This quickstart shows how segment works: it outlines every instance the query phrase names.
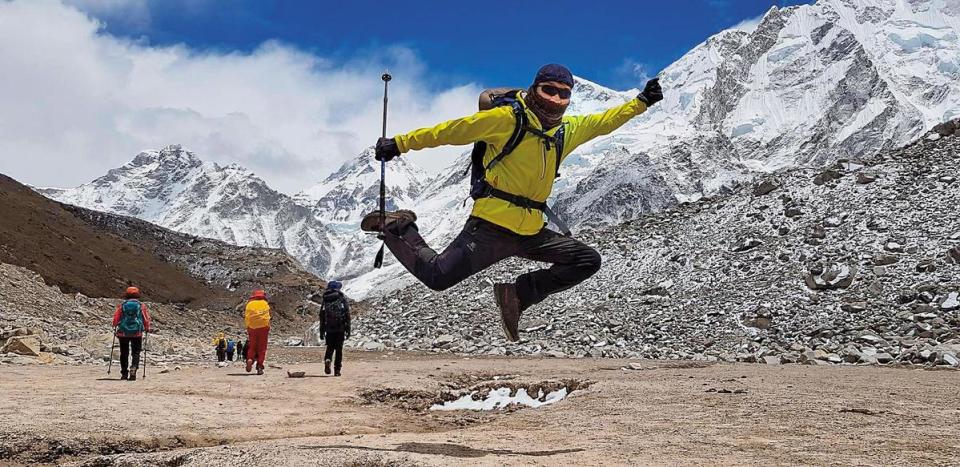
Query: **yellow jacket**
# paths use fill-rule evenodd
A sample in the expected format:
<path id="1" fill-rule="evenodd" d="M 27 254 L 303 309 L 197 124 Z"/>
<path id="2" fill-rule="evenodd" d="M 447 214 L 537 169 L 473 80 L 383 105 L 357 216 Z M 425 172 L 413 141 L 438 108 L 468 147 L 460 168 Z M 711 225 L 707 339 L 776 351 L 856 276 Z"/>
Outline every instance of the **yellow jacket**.
<path id="1" fill-rule="evenodd" d="M 540 138 L 528 132 L 519 145 L 486 174 L 486 179 L 494 188 L 544 203 L 550 195 L 555 178 L 558 157 L 562 160 L 579 146 L 596 137 L 610 133 L 646 110 L 646 105 L 635 98 L 624 104 L 601 113 L 579 116 L 564 116 L 562 122 L 566 126 L 564 139 L 563 154 L 557 156 L 555 146 L 548 152 Z M 515 120 L 511 106 L 502 106 L 465 117 L 441 123 L 433 127 L 415 130 L 395 137 L 400 153 L 445 145 L 464 145 L 480 141 L 488 143 L 483 164 L 488 164 L 501 150 L 514 130 Z M 537 210 L 528 210 L 497 198 L 483 198 L 475 201 L 471 215 L 488 221 L 522 235 L 534 235 L 544 227 L 543 213 Z M 521 99 L 531 127 L 542 131 L 542 125 Z M 546 132 L 550 137 L 556 133 L 559 126 Z"/>
<path id="2" fill-rule="evenodd" d="M 249 300 L 245 308 L 245 323 L 247 328 L 254 329 L 269 327 L 271 318 L 270 307 L 266 300 Z"/>

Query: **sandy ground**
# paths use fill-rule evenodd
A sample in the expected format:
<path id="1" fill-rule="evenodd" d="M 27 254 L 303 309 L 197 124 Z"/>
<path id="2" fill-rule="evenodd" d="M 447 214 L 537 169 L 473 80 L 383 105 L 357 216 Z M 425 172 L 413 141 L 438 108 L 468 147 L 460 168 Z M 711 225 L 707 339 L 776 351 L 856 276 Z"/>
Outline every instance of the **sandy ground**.
<path id="1" fill-rule="evenodd" d="M 248 376 L 239 365 L 216 369 L 212 364 L 159 374 L 148 369 L 147 379 L 131 383 L 107 378 L 102 367 L 0 366 L 0 464 L 71 463 L 83 465 L 552 465 L 960 465 L 960 372 L 871 367 L 773 366 L 743 364 L 698 365 L 691 362 L 642 362 L 642 370 L 622 370 L 627 361 L 496 358 L 467 359 L 440 355 L 348 353 L 343 378 L 324 377 L 317 349 L 284 349 L 271 355 L 283 369 L 268 368 L 266 376 Z M 569 379 L 593 383 L 553 406 L 486 413 L 425 411 L 443 389 L 483 384 L 506 374 L 514 386 Z M 307 370 L 307 378 L 287 378 L 286 370 Z"/>

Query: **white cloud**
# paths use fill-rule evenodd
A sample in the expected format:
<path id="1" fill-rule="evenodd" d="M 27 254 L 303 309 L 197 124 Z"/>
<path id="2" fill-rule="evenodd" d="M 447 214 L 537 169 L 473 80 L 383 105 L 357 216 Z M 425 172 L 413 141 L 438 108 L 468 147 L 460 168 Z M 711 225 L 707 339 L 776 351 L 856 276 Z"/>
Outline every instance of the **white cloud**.
<path id="1" fill-rule="evenodd" d="M 735 29 L 750 33 L 754 32 L 762 21 L 765 15 L 765 14 L 752 18 L 745 19 L 731 27 L 730 29 Z"/>
<path id="2" fill-rule="evenodd" d="M 480 88 L 473 84 L 432 92 L 427 84 L 427 71 L 411 50 L 395 47 L 345 61 L 328 60 L 279 42 L 267 42 L 249 54 L 195 50 L 185 46 L 155 47 L 105 34 L 99 21 L 74 8 L 50 1 L 0 2 L 0 118 L 0 171 L 27 183 L 43 186 L 71 186 L 86 182 L 131 159 L 139 151 L 176 143 L 195 151 L 202 159 L 226 163 L 238 162 L 257 173 L 279 190 L 292 193 L 313 183 L 374 142 L 380 133 L 382 86 L 379 76 L 387 64 L 396 78 L 391 82 L 388 134 L 413 129 L 472 112 Z M 445 148 L 415 155 L 429 170 L 443 167 L 465 148 Z M 103 0 L 119 9 L 137 1 Z"/>

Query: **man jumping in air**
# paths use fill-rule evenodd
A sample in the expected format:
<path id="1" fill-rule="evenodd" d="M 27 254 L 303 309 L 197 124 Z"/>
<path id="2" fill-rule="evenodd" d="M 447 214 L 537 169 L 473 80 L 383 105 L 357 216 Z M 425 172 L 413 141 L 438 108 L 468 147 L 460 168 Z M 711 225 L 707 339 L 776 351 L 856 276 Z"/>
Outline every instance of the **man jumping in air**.
<path id="1" fill-rule="evenodd" d="M 437 253 L 427 245 L 418 232 L 415 213 L 408 210 L 387 212 L 382 227 L 379 210 L 366 215 L 360 224 L 363 231 L 382 232 L 385 244 L 407 270 L 432 290 L 444 290 L 501 260 L 514 256 L 553 264 L 550 268 L 521 274 L 514 283 L 501 283 L 494 286 L 495 299 L 500 311 L 503 328 L 508 340 L 517 342 L 520 316 L 523 311 L 550 295 L 570 288 L 582 282 L 599 270 L 602 258 L 594 249 L 575 239 L 546 228 L 544 213 L 555 219 L 545 202 L 550 195 L 560 162 L 579 146 L 594 138 L 612 132 L 662 99 L 662 91 L 657 79 L 649 81 L 637 98 L 601 113 L 582 116 L 564 116 L 575 83 L 571 72 L 561 65 L 549 64 L 540 69 L 529 89 L 498 94 L 490 90 L 481 96 L 481 109 L 486 98 L 488 110 L 390 138 L 380 138 L 376 146 L 376 159 L 388 161 L 406 152 L 445 145 L 475 144 L 471 195 L 475 200 L 471 214 L 460 234 L 442 253 Z"/>

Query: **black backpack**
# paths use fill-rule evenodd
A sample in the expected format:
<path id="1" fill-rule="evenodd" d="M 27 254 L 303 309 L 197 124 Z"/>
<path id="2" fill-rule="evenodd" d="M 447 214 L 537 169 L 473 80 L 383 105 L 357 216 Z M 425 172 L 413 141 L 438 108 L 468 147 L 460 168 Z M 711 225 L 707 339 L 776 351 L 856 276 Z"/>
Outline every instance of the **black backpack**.
<path id="1" fill-rule="evenodd" d="M 347 321 L 349 320 L 349 313 L 345 298 L 341 296 L 340 298 L 334 301 L 324 301 L 322 311 L 324 318 L 324 325 L 325 331 L 340 332 L 345 330 Z"/>
<path id="2" fill-rule="evenodd" d="M 487 149 L 487 143 L 483 141 L 476 142 L 471 153 L 470 180 L 471 186 L 470 195 L 473 200 L 490 197 L 501 199 L 523 208 L 540 210 L 559 227 L 564 235 L 569 236 L 570 230 L 545 202 L 541 202 L 493 188 L 486 180 L 486 173 L 494 167 L 507 156 L 513 152 L 527 134 L 531 133 L 540 138 L 543 142 L 547 151 L 555 148 L 556 152 L 555 178 L 560 176 L 559 168 L 564 147 L 565 125 L 561 124 L 553 136 L 547 134 L 530 126 L 525 110 L 519 99 L 520 89 L 502 88 L 484 90 L 479 99 L 479 109 L 482 111 L 504 106 L 511 106 L 515 119 L 515 126 L 511 136 L 499 154 L 486 164 L 482 163 Z"/>

